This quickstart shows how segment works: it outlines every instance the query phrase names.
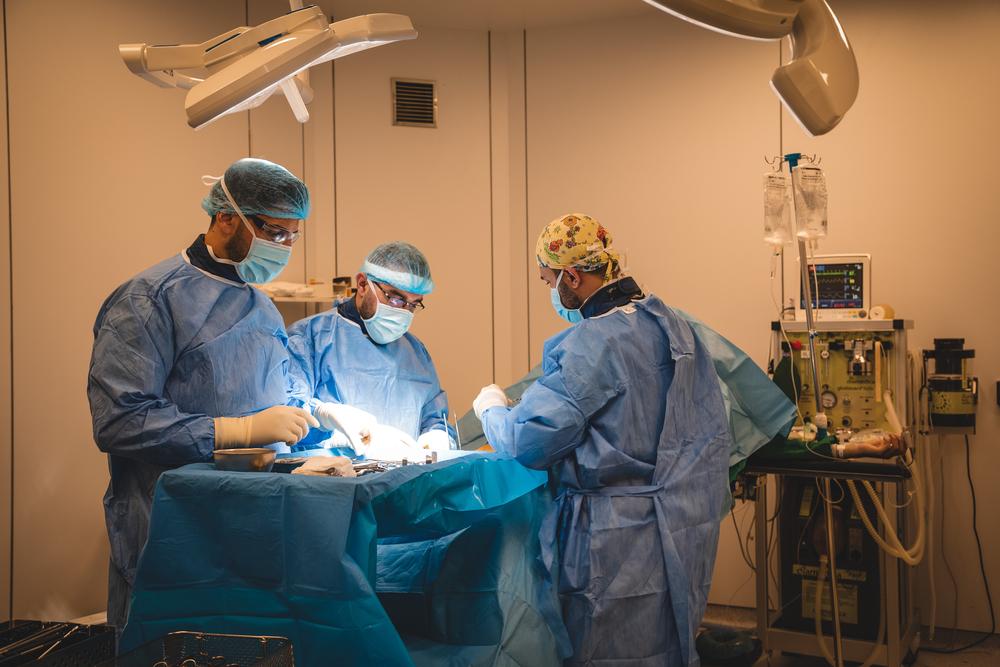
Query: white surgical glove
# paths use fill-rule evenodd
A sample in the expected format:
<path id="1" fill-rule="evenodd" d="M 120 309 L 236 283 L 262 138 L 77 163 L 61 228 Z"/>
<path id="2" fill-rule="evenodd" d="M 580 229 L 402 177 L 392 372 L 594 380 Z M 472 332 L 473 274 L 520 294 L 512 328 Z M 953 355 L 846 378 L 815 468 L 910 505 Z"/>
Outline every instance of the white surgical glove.
<path id="1" fill-rule="evenodd" d="M 447 431 L 442 429 L 431 429 L 423 433 L 417 438 L 416 443 L 418 448 L 426 449 L 436 451 L 448 450 L 452 448 L 452 441 Z"/>
<path id="2" fill-rule="evenodd" d="M 288 406 L 273 406 L 253 415 L 242 417 L 220 417 L 214 419 L 215 429 L 215 449 L 222 449 L 252 447 L 282 442 L 293 445 L 303 438 L 308 432 L 310 427 L 319 427 L 319 422 L 304 409 Z"/>
<path id="3" fill-rule="evenodd" d="M 377 418 L 372 414 L 349 405 L 330 402 L 322 402 L 313 410 L 313 414 L 323 429 L 330 431 L 339 430 L 347 436 L 356 454 L 363 455 L 370 439 L 372 429 L 378 424 Z"/>
<path id="4" fill-rule="evenodd" d="M 507 407 L 509 402 L 505 393 L 502 388 L 495 384 L 491 384 L 483 388 L 473 403 L 473 408 L 477 418 L 482 419 L 482 415 L 485 410 L 492 407 Z"/>
<path id="5" fill-rule="evenodd" d="M 419 449 L 411 436 L 397 428 L 384 424 L 378 424 L 372 427 L 370 444 L 365 452 L 365 458 L 376 460 L 399 461 L 405 458 L 412 462 L 424 457 L 423 450 Z"/>

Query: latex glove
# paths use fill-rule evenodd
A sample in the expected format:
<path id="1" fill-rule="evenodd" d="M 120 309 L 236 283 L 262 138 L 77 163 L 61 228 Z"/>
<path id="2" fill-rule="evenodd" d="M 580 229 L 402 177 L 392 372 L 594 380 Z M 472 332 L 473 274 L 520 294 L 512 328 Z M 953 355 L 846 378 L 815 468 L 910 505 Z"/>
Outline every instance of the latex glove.
<path id="1" fill-rule="evenodd" d="M 473 403 L 473 408 L 477 418 L 482 419 L 482 415 L 485 410 L 492 407 L 507 407 L 509 402 L 505 393 L 502 388 L 495 384 L 491 384 L 483 388 Z"/>
<path id="2" fill-rule="evenodd" d="M 233 418 L 229 417 L 215 418 L 215 449 L 222 449 L 253 447 L 282 442 L 293 445 L 303 438 L 308 432 L 310 427 L 319 427 L 319 422 L 304 409 L 288 406 L 274 406 L 250 416 Z"/>
<path id="3" fill-rule="evenodd" d="M 412 462 L 423 459 L 424 453 L 422 449 L 418 448 L 415 441 L 406 433 L 392 426 L 384 424 L 378 424 L 371 430 L 371 441 L 365 453 L 367 459 L 391 461 L 399 461 L 405 458 Z"/>
<path id="4" fill-rule="evenodd" d="M 377 418 L 372 414 L 349 405 L 330 402 L 322 402 L 313 410 L 313 414 L 320 423 L 321 428 L 330 431 L 338 430 L 346 435 L 356 453 L 362 456 L 369 443 L 371 431 L 378 423 Z"/>
<path id="5" fill-rule="evenodd" d="M 417 438 L 416 443 L 417 447 L 424 449 L 438 451 L 448 450 L 452 449 L 452 441 L 447 431 L 442 429 L 431 429 L 423 433 Z"/>
<path id="6" fill-rule="evenodd" d="M 342 456 L 331 457 L 327 456 L 310 457 L 300 466 L 292 471 L 292 474 L 315 476 L 352 477 L 357 476 L 350 459 Z"/>

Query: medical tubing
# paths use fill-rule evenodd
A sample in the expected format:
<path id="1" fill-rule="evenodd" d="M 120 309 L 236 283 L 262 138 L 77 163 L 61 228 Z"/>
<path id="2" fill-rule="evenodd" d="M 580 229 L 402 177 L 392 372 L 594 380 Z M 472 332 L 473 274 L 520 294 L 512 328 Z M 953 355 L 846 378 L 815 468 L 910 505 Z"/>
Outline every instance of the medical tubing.
<path id="1" fill-rule="evenodd" d="M 861 667 L 871 667 L 874 663 L 882 643 L 885 639 L 886 627 L 886 615 L 887 611 L 884 605 L 880 605 L 879 628 L 873 648 L 867 659 L 862 663 Z M 880 561 L 880 580 L 885 581 L 884 563 Z"/>
<path id="2" fill-rule="evenodd" d="M 933 471 L 934 451 L 931 439 L 925 428 L 924 412 L 925 404 L 920 398 L 923 389 L 919 390 L 917 400 L 912 399 L 915 382 L 914 356 L 907 354 L 907 399 L 909 409 L 908 413 L 911 417 L 911 431 L 914 435 L 916 444 L 924 443 L 917 448 L 916 455 L 920 458 L 918 464 L 922 461 L 927 485 L 926 518 L 928 535 L 927 542 L 929 547 L 926 553 L 930 591 L 930 606 L 928 638 L 933 641 L 936 631 L 937 597 L 935 575 L 934 525 L 936 512 L 936 502 Z"/>
<path id="3" fill-rule="evenodd" d="M 821 620 L 822 599 L 825 588 L 824 584 L 828 565 L 827 555 L 821 555 L 820 560 L 819 571 L 817 577 L 814 598 L 814 623 L 817 640 L 824 658 L 830 665 L 834 667 L 834 659 L 825 642 L 825 636 L 822 631 Z M 867 667 L 873 665 L 885 636 L 885 624 L 886 618 L 884 608 L 880 610 L 879 627 L 872 651 L 860 667 Z"/>
<path id="4" fill-rule="evenodd" d="M 848 481 L 848 488 L 851 494 L 860 517 L 868 532 L 877 545 L 887 553 L 903 561 L 909 565 L 914 566 L 921 562 L 926 544 L 926 533 L 924 523 L 924 502 L 920 480 L 921 474 L 919 470 L 914 468 L 914 481 L 918 520 L 917 530 L 918 534 L 912 547 L 906 548 L 900 541 L 896 532 L 890 526 L 888 517 L 883 506 L 870 482 L 866 480 L 862 482 L 868 494 L 872 501 L 885 530 L 888 543 L 880 536 L 863 506 L 854 481 Z"/>
<path id="5" fill-rule="evenodd" d="M 903 545 L 896 531 L 892 529 L 884 507 L 870 482 L 866 480 L 862 481 L 868 495 L 872 501 L 886 534 L 887 541 L 883 539 L 876 529 L 862 504 L 855 482 L 851 479 L 847 483 L 859 515 L 871 537 L 882 550 L 912 566 L 919 564 L 923 558 L 927 541 L 925 502 L 922 480 L 924 476 L 922 470 L 927 461 L 925 456 L 914 464 L 911 453 L 905 450 L 904 457 L 913 472 L 914 489 L 917 517 L 917 535 L 913 545 L 908 548 Z M 884 395 L 884 401 L 886 408 L 886 418 L 892 431 L 899 436 L 904 431 L 893 405 L 890 392 L 886 391 Z"/>
<path id="6" fill-rule="evenodd" d="M 827 500 L 825 504 L 825 517 L 826 539 L 830 569 L 829 573 L 831 585 L 831 610 L 834 633 L 834 654 L 836 667 L 843 667 L 844 663 L 843 654 L 843 639 L 841 625 L 839 591 L 837 576 L 836 553 L 836 546 L 834 537 L 833 518 L 833 505 Z M 830 487 L 830 478 L 824 478 L 823 483 L 825 487 L 827 497 L 829 497 Z"/>
<path id="7" fill-rule="evenodd" d="M 882 400 L 883 394 L 881 389 L 882 373 L 882 349 L 881 342 L 876 339 L 874 345 L 874 352 L 875 370 L 874 374 L 875 384 L 875 398 L 876 402 Z M 888 394 L 887 390 L 885 393 Z"/>
<path id="8" fill-rule="evenodd" d="M 886 418 L 892 430 L 892 433 L 898 436 L 902 436 L 903 432 L 903 428 L 896 412 L 892 399 L 891 392 L 885 390 L 883 394 L 883 401 L 885 405 Z"/>
<path id="9" fill-rule="evenodd" d="M 948 649 L 940 649 L 929 647 L 924 648 L 930 653 L 949 654 L 964 651 L 977 646 L 993 636 L 996 630 L 996 620 L 993 599 L 985 567 L 982 544 L 977 525 L 977 503 L 974 484 L 971 473 L 971 456 L 968 435 L 964 435 L 967 479 L 969 483 L 972 506 L 972 525 L 977 547 L 980 570 L 987 599 L 991 622 L 991 629 L 978 639 L 964 646 Z"/>
<path id="10" fill-rule="evenodd" d="M 823 656 L 832 667 L 836 667 L 834 662 L 834 658 L 826 644 L 824 635 L 822 631 L 822 616 L 821 612 L 822 606 L 822 598 L 825 591 L 825 582 L 828 564 L 828 559 L 826 555 L 821 555 L 819 561 L 819 568 L 814 596 L 814 619 L 815 631 L 820 648 Z"/>
<path id="11" fill-rule="evenodd" d="M 930 582 L 930 609 L 928 638 L 933 639 L 936 627 L 937 599 L 935 582 L 934 535 L 935 495 L 933 471 L 931 467 L 932 457 L 929 438 L 925 438 L 923 451 L 917 452 L 920 457 L 918 464 L 923 463 L 924 476 L 927 492 L 927 496 L 925 508 L 926 512 L 927 536 L 927 548 L 925 553 L 928 567 L 928 575 Z"/>

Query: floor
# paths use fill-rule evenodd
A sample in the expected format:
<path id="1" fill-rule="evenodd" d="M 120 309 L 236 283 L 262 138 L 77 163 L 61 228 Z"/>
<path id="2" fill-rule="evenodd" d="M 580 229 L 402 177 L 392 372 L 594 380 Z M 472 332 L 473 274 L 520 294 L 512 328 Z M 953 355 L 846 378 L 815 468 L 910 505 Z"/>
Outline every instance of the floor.
<path id="1" fill-rule="evenodd" d="M 915 665 L 919 667 L 982 667 L 1000 665 L 1000 634 L 992 637 L 973 649 L 950 655 L 937 654 L 921 651 L 918 655 Z M 704 620 L 709 623 L 744 629 L 751 629 L 755 627 L 755 611 L 751 609 L 710 605 Z M 826 661 L 820 658 L 775 655 L 761 657 L 754 667 L 822 667 L 826 665 Z M 980 634 L 962 631 L 938 630 L 934 645 L 944 647 L 955 645 L 963 645 L 979 638 Z"/>

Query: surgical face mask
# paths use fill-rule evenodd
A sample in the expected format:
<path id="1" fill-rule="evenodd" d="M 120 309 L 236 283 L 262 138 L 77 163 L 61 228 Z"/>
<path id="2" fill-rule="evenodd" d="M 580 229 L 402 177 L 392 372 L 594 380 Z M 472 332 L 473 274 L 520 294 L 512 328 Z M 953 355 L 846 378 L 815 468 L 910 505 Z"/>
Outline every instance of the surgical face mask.
<path id="1" fill-rule="evenodd" d="M 556 281 L 556 285 L 551 290 L 551 299 L 553 307 L 559 316 L 572 324 L 578 323 L 584 319 L 580 309 L 569 309 L 564 306 L 558 290 L 558 286 L 563 274 L 561 270 Z"/>
<path id="2" fill-rule="evenodd" d="M 411 326 L 414 314 L 408 310 L 392 307 L 380 301 L 370 279 L 367 284 L 376 298 L 377 308 L 370 320 L 362 317 L 367 331 L 372 340 L 379 344 L 386 344 L 401 338 Z"/>
<path id="3" fill-rule="evenodd" d="M 267 283 L 277 277 L 289 262 L 292 250 L 290 246 L 259 238 L 255 233 L 254 228 L 245 216 L 230 194 L 223 177 L 219 181 L 222 189 L 228 200 L 251 234 L 252 239 L 250 247 L 244 259 L 238 262 L 225 260 L 217 260 L 235 265 L 237 273 L 241 279 L 248 283 Z"/>
<path id="4" fill-rule="evenodd" d="M 241 279 L 248 283 L 266 283 L 278 276 L 288 263 L 291 255 L 291 247 L 271 241 L 265 240 L 254 235 L 247 256 L 240 262 L 236 264 L 236 270 Z"/>

